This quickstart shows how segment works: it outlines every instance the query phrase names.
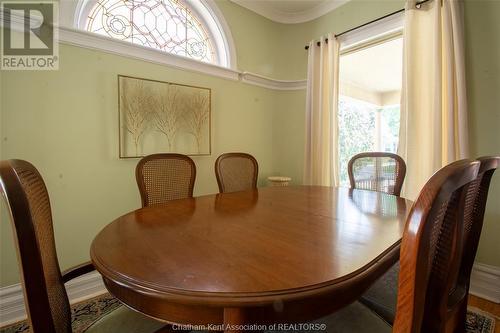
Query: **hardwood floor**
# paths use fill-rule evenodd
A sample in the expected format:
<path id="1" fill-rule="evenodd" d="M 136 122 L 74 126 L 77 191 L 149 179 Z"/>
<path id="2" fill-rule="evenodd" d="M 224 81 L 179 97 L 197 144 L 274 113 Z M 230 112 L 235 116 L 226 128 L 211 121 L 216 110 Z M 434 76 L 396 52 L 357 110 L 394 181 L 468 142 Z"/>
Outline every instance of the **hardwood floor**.
<path id="1" fill-rule="evenodd" d="M 471 295 L 469 295 L 468 305 L 471 306 L 478 308 L 491 314 L 496 317 L 495 333 L 500 333 L 500 304 L 494 303 L 484 299 Z"/>

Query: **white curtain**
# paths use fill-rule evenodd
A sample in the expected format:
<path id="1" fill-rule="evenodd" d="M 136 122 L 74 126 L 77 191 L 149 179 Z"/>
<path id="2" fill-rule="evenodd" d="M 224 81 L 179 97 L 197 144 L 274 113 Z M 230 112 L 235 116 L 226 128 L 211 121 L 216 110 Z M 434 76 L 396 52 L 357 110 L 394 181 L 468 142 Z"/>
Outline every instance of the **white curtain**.
<path id="1" fill-rule="evenodd" d="M 306 133 L 305 152 L 304 185 L 338 186 L 338 129 L 337 118 L 339 82 L 339 44 L 333 33 L 320 39 L 320 46 L 316 46 L 316 41 L 311 41 L 309 45 L 306 104 Z"/>
<path id="2" fill-rule="evenodd" d="M 468 139 L 467 106 L 465 80 L 463 0 L 431 0 L 421 5 L 419 9 L 415 9 L 415 0 L 409 0 L 406 5 L 404 35 L 404 51 L 400 140 L 398 152 L 407 162 L 407 172 L 403 195 L 411 199 L 415 199 L 428 178 L 440 168 L 456 160 L 468 157 Z"/>

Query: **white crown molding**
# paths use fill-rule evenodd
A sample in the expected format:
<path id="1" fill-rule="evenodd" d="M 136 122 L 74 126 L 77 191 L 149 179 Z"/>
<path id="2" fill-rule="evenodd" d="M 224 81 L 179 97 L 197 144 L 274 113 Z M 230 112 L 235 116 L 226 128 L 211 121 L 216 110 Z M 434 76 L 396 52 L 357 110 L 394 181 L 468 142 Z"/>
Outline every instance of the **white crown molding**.
<path id="1" fill-rule="evenodd" d="M 402 12 L 387 17 L 385 18 L 361 27 L 347 33 L 337 38 L 341 45 L 341 52 L 347 52 L 351 49 L 356 48 L 358 45 L 366 43 L 374 39 L 380 39 L 382 40 L 386 37 L 393 34 L 402 33 L 404 26 L 404 20 L 405 14 Z"/>
<path id="2" fill-rule="evenodd" d="M 496 303 L 500 303 L 500 267 L 492 266 L 479 263 L 475 263 L 471 275 L 470 293 L 477 296 L 491 301 Z M 16 284 L 6 287 L 0 288 L 0 327 L 8 325 L 26 318 L 22 288 L 20 284 Z M 66 288 L 71 305 L 72 304 L 97 296 L 106 292 L 101 276 L 98 272 L 94 271 L 73 280 L 66 284 Z"/>
<path id="3" fill-rule="evenodd" d="M 341 6 L 350 1 L 351 0 L 327 0 L 307 10 L 292 13 L 278 10 L 271 8 L 271 6 L 264 1 L 244 0 L 229 0 L 258 14 L 278 23 L 293 24 L 308 22 L 318 18 Z"/>
<path id="4" fill-rule="evenodd" d="M 6 287 L 0 288 L 0 327 L 4 326 L 23 320 L 27 318 L 22 289 L 20 283 Z M 71 304 L 77 303 L 81 301 L 95 297 L 106 292 L 107 291 L 103 283 L 101 275 L 96 271 L 83 275 L 68 282 L 66 285 L 67 294 Z"/>
<path id="5" fill-rule="evenodd" d="M 260 75 L 254 73 L 246 72 L 242 72 L 240 76 L 242 82 L 248 83 L 262 87 L 277 90 L 298 90 L 305 89 L 307 84 L 307 80 L 281 80 L 273 79 Z"/>

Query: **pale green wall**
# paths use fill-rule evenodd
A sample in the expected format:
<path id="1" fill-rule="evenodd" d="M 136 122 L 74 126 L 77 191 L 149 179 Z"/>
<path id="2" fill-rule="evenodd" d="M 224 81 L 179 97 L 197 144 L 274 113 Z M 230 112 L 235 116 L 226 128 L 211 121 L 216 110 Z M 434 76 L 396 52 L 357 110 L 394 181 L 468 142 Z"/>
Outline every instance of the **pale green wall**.
<path id="1" fill-rule="evenodd" d="M 232 33 L 237 49 L 237 54 L 238 66 L 240 70 L 256 73 L 273 78 L 277 77 L 277 69 L 281 64 L 278 60 L 280 53 L 280 44 L 276 42 L 280 39 L 280 30 L 281 24 L 271 21 L 244 8 L 226 0 L 218 0 L 216 3 L 223 13 Z"/>
<path id="2" fill-rule="evenodd" d="M 274 112 L 273 117 L 273 163 L 274 171 L 279 175 L 288 176 L 292 178 L 292 184 L 302 184 L 304 159 L 305 145 L 304 141 L 305 135 L 305 127 L 304 123 L 305 119 L 305 106 L 306 90 L 299 91 L 290 91 L 280 92 L 277 97 L 279 107 Z"/>
<path id="3" fill-rule="evenodd" d="M 339 33 L 390 13 L 403 8 L 404 2 L 400 0 L 377 1 L 373 0 L 353 0 L 335 10 L 315 20 L 301 24 L 283 25 L 279 27 L 282 31 L 280 40 L 283 52 L 287 55 L 283 59 L 281 66 L 276 68 L 277 75 L 283 79 L 296 80 L 306 78 L 307 66 L 307 52 L 304 48 L 310 40 L 315 39 L 330 32 Z M 274 118 L 274 157 L 273 164 L 276 172 L 292 177 L 294 184 L 302 184 L 304 151 L 305 91 L 281 92 L 278 97 L 280 108 L 275 111 Z"/>
<path id="4" fill-rule="evenodd" d="M 216 192 L 217 188 L 213 168 L 214 159 L 221 153 L 229 151 L 246 151 L 251 153 L 259 160 L 261 180 L 272 172 L 272 115 L 276 102 L 272 91 L 231 81 L 190 73 L 116 56 L 69 46 L 62 46 L 60 50 L 60 70 L 51 72 L 2 72 L 2 120 L 3 150 L 2 159 L 13 158 L 27 159 L 38 167 L 45 179 L 51 196 L 58 250 L 62 266 L 66 267 L 87 259 L 90 242 L 97 232 L 114 218 L 140 206 L 139 198 L 133 171 L 138 160 L 118 160 L 117 155 L 118 142 L 117 111 L 117 73 L 207 87 L 212 87 L 212 157 L 193 157 L 197 165 L 196 195 Z M 1 276 L 3 286 L 16 281 L 15 260 L 10 239 L 10 227 L 4 219 L 1 226 L 2 245 Z"/>
<path id="5" fill-rule="evenodd" d="M 90 242 L 97 232 L 114 218 L 140 205 L 133 174 L 136 160 L 123 161 L 117 159 L 118 134 L 116 120 L 117 107 L 116 74 L 122 74 L 211 87 L 213 94 L 212 114 L 213 118 L 213 156 L 195 158 L 198 170 L 195 195 L 215 192 L 217 188 L 213 172 L 213 162 L 220 152 L 243 149 L 256 155 L 260 164 L 260 185 L 265 184 L 264 178 L 271 173 L 290 175 L 296 184 L 301 182 L 303 168 L 305 91 L 280 92 L 152 64 L 95 51 L 63 45 L 61 49 L 61 69 L 56 72 L 0 72 L 0 155 L 2 159 L 15 157 L 28 159 L 36 164 L 44 175 L 52 199 L 58 252 L 63 268 L 87 260 Z M 231 29 L 236 44 L 239 69 L 281 79 L 305 79 L 307 55 L 303 48 L 307 41 L 331 31 L 339 32 L 401 8 L 403 1 L 354 1 L 312 22 L 294 25 L 277 24 L 226 1 L 217 1 Z M 500 138 L 498 133 L 500 97 L 498 93 L 500 70 L 500 52 L 499 27 L 500 1 L 467 0 L 466 7 L 467 68 L 470 112 L 472 149 L 474 155 L 500 153 Z M 500 234 L 500 175 L 494 179 L 478 258 L 480 262 L 500 266 L 498 238 Z M 10 227 L 3 216 L 0 227 L 0 287 L 18 282 L 17 268 Z"/>
<path id="6" fill-rule="evenodd" d="M 272 173 L 272 128 L 273 112 L 277 107 L 274 91 L 238 82 L 221 79 L 73 46 L 60 45 L 60 71 L 3 71 L 0 75 L 0 107 L 1 159 L 20 158 L 33 162 L 44 176 L 51 197 L 57 246 L 61 267 L 65 268 L 88 260 L 90 244 L 97 232 L 116 217 L 140 206 L 134 171 L 137 160 L 118 160 L 117 89 L 117 74 L 127 75 L 212 88 L 212 157 L 193 157 L 197 166 L 195 195 L 218 192 L 213 169 L 214 161 L 219 154 L 229 151 L 247 151 L 259 160 L 260 185 L 265 185 L 265 178 Z M 227 1 L 219 1 L 218 5 L 228 21 L 237 49 L 239 69 L 274 76 L 274 58 L 277 46 L 272 42 L 276 37 L 277 24 Z M 17 264 L 10 228 L 2 202 L 2 220 L 0 224 L 0 287 L 18 282 Z"/>
<path id="7" fill-rule="evenodd" d="M 500 23 L 500 1 L 468 0 L 465 4 L 467 84 L 470 128 L 471 152 L 473 156 L 490 155 L 500 155 Z M 482 235 L 476 261 L 500 267 L 500 171 L 497 171 L 492 180 Z"/>
<path id="8" fill-rule="evenodd" d="M 301 24 L 285 25 L 280 25 L 281 32 L 279 40 L 281 48 L 281 61 L 276 69 L 276 75 L 281 79 L 297 80 L 306 78 L 307 64 L 307 52 L 303 47 L 308 44 L 310 40 L 315 39 L 330 32 L 339 33 L 354 27 L 385 15 L 396 10 L 403 8 L 404 4 L 403 0 L 351 0 L 351 1 L 331 12 L 315 20 Z"/>

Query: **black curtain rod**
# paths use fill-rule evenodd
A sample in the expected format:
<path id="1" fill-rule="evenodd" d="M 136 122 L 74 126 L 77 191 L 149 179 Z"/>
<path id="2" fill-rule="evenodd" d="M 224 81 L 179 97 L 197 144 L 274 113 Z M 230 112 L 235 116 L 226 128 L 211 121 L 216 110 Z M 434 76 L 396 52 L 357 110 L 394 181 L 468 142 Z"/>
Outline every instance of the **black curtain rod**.
<path id="1" fill-rule="evenodd" d="M 405 7 L 401 9 L 393 12 L 373 20 L 355 27 L 347 30 L 335 35 L 336 38 L 348 33 L 366 26 L 389 17 L 405 11 Z M 421 5 L 432 0 L 424 0 L 416 3 L 416 7 L 418 10 L 421 6 Z M 309 45 L 305 45 L 305 50 L 309 50 Z M 316 44 L 320 47 L 321 43 L 319 40 Z M 328 43 L 328 39 L 326 37 L 325 42 Z"/>

